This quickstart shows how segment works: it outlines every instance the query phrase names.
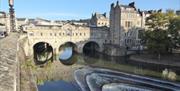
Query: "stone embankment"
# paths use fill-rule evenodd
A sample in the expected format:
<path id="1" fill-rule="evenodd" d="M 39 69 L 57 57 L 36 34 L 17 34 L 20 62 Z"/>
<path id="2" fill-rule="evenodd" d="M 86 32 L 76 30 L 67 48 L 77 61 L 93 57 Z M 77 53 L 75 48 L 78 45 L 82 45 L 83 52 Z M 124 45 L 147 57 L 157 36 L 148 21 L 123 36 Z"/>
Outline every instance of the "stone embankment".
<path id="1" fill-rule="evenodd" d="M 20 79 L 20 91 L 38 91 L 34 76 L 33 75 L 33 74 L 29 66 L 25 66 L 26 63 L 28 58 L 26 56 L 25 51 L 24 49 L 26 48 L 25 45 L 26 44 L 28 40 L 27 41 L 27 36 L 25 34 L 21 34 L 19 38 L 18 47 L 19 45 L 19 51 L 17 52 L 19 64 L 19 70 L 20 70 L 19 72 L 20 76 L 19 81 Z"/>

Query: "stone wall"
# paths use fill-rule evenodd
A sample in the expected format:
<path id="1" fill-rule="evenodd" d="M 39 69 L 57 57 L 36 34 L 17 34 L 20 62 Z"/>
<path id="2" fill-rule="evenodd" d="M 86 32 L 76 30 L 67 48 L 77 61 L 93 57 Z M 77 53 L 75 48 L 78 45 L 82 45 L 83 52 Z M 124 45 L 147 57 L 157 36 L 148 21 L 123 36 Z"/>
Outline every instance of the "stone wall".
<path id="1" fill-rule="evenodd" d="M 0 40 L 0 91 L 19 91 L 19 73 L 18 66 L 17 53 L 16 55 L 17 51 L 17 46 L 18 38 L 18 34 L 14 33 L 11 33 L 8 37 L 1 39 Z"/>
<path id="2" fill-rule="evenodd" d="M 113 56 L 125 56 L 126 54 L 126 49 L 117 45 L 107 44 L 105 45 L 104 46 L 104 51 L 103 51 L 106 55 Z"/>

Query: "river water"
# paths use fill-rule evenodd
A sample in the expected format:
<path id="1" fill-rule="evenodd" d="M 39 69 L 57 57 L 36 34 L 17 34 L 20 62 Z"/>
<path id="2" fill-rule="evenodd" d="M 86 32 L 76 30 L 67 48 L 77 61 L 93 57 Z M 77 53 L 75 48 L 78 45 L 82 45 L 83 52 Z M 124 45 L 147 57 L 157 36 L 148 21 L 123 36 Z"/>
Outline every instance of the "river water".
<path id="1" fill-rule="evenodd" d="M 162 70 L 165 68 L 156 67 L 150 68 L 153 66 L 145 67 L 147 66 L 143 66 L 143 64 L 131 62 L 132 61 L 128 60 L 128 56 L 124 57 L 109 57 L 109 56 L 98 53 L 93 54 L 89 55 L 87 55 L 77 54 L 72 51 L 72 48 L 65 48 L 61 54 L 59 54 L 59 59 L 62 64 L 70 66 L 77 65 L 75 64 L 81 65 L 94 67 L 111 69 L 118 70 L 122 72 L 126 72 L 128 73 L 141 75 L 145 76 L 154 77 L 159 79 L 163 79 L 161 78 L 162 74 Z M 39 91 L 80 91 L 80 89 L 76 82 L 74 81 L 67 81 L 63 79 L 62 80 L 54 81 L 47 81 L 42 85 L 38 85 L 38 87 Z"/>

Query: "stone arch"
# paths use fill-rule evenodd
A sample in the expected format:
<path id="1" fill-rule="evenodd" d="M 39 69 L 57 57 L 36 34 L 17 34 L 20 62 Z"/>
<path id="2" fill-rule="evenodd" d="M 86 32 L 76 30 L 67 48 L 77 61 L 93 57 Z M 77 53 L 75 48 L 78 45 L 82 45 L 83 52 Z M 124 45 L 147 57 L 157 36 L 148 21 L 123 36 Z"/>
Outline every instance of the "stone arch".
<path id="1" fill-rule="evenodd" d="M 69 42 L 66 42 L 59 46 L 59 51 L 58 55 L 59 53 L 58 59 L 62 64 L 66 65 L 70 65 L 74 64 L 77 60 L 76 56 L 73 55 L 76 54 L 78 51 L 78 47 L 75 43 L 71 42 L 67 41 Z M 73 49 L 68 49 L 71 48 Z"/>
<path id="2" fill-rule="evenodd" d="M 85 43 L 82 50 L 83 52 L 83 53 L 87 54 L 88 53 L 93 53 L 101 51 L 100 50 L 100 44 L 99 46 L 98 42 L 94 41 L 89 41 Z"/>
<path id="3" fill-rule="evenodd" d="M 38 43 L 42 42 L 47 43 L 52 46 L 53 50 L 55 48 L 54 41 L 49 40 L 48 42 L 48 39 L 36 39 L 30 42 L 30 43 L 33 49 L 34 45 L 36 45 Z"/>
<path id="4" fill-rule="evenodd" d="M 35 64 L 39 65 L 44 64 L 49 61 L 51 61 L 49 60 L 53 61 L 53 49 L 52 45 L 48 44 L 50 43 L 44 42 L 38 42 L 34 44 L 33 47 L 33 52 L 34 60 Z"/>
<path id="5" fill-rule="evenodd" d="M 78 52 L 78 46 L 74 43 L 70 41 L 69 41 L 67 42 L 66 42 L 59 46 L 58 50 L 60 51 L 60 49 L 64 46 L 69 46 L 73 47 L 73 51 L 76 52 Z"/>

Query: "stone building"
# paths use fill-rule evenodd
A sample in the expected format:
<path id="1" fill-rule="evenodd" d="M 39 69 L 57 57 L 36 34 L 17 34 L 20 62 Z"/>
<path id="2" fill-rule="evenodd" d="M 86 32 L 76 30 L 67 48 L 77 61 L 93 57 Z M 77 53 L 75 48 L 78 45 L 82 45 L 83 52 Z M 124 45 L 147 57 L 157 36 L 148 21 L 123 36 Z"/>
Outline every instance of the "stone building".
<path id="1" fill-rule="evenodd" d="M 10 31 L 10 20 L 9 15 L 5 12 L 0 12 L 0 24 L 1 32 L 2 30 L 7 32 L 8 34 Z"/>
<path id="2" fill-rule="evenodd" d="M 134 36 L 139 36 L 138 35 L 138 33 L 128 32 L 128 31 L 132 30 L 130 31 L 136 31 L 138 32 L 139 29 L 141 29 L 145 28 L 145 20 L 147 16 L 148 18 L 149 14 L 150 13 L 141 11 L 135 7 L 135 3 L 134 2 L 130 3 L 128 4 L 130 5 L 123 5 L 119 4 L 118 0 L 116 4 L 116 6 L 113 2 L 111 5 L 110 16 L 110 32 L 111 40 L 112 44 L 123 46 L 125 46 L 132 43 L 129 43 L 129 38 L 134 38 Z M 130 41 L 131 42 L 137 43 L 136 42 L 136 40 L 132 39 L 134 41 Z M 137 41 L 139 41 L 139 39 L 137 39 L 137 37 L 136 37 Z M 128 35 L 131 34 L 133 35 Z M 128 40 L 126 40 L 127 38 Z M 132 46 L 134 45 L 130 45 Z M 133 37 L 130 37 L 131 36 Z"/>
<path id="3" fill-rule="evenodd" d="M 94 15 L 93 13 L 90 21 L 90 26 L 92 27 L 96 27 L 109 26 L 109 20 L 107 16 L 106 17 L 106 13 L 102 14 L 96 13 Z"/>
<path id="4" fill-rule="evenodd" d="M 17 31 L 21 31 L 22 30 L 22 26 L 27 25 L 29 21 L 27 18 L 16 18 L 16 29 Z"/>

